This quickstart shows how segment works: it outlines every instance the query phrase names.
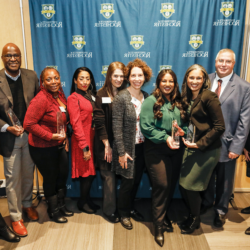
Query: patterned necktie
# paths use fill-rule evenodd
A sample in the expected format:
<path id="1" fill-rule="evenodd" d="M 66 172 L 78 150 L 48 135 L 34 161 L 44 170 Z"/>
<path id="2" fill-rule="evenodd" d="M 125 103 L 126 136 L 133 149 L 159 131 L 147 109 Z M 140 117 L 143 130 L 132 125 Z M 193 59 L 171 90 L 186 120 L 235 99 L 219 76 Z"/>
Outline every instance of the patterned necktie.
<path id="1" fill-rule="evenodd" d="M 215 91 L 216 95 L 217 93 L 218 99 L 220 97 L 221 89 L 222 80 L 220 78 L 218 81 L 218 86 L 216 90 Z"/>

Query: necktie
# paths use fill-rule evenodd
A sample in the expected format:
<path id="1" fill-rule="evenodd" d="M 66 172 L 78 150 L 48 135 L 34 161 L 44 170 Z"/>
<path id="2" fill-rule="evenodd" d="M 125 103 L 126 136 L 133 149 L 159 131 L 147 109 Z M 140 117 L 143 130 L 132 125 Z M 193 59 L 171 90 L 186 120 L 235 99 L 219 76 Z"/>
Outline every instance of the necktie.
<path id="1" fill-rule="evenodd" d="M 220 78 L 218 81 L 218 86 L 216 90 L 215 91 L 216 95 L 217 93 L 218 99 L 220 97 L 221 89 L 222 80 Z"/>

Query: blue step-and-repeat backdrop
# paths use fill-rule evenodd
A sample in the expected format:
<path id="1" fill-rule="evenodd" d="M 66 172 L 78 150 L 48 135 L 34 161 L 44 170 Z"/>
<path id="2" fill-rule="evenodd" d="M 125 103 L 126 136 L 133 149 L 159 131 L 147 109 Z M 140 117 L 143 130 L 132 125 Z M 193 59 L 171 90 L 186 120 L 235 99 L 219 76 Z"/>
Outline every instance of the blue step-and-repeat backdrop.
<path id="1" fill-rule="evenodd" d="M 243 44 L 246 4 L 246 0 L 229 1 L 221 0 L 99 0 L 29 0 L 34 68 L 38 75 L 47 66 L 52 66 L 57 68 L 61 75 L 62 84 L 65 94 L 69 95 L 73 73 L 78 67 L 85 66 L 91 69 L 95 78 L 97 89 L 101 88 L 104 83 L 108 66 L 112 61 L 120 61 L 126 64 L 137 57 L 146 61 L 153 71 L 152 80 L 144 86 L 144 90 L 151 94 L 158 73 L 161 69 L 170 68 L 175 71 L 180 87 L 185 73 L 189 66 L 195 63 L 203 65 L 209 73 L 214 72 L 215 56 L 221 48 L 230 48 L 236 53 L 235 73 L 240 74 L 241 59 Z M 138 197 L 150 197 L 151 191 L 148 176 L 144 174 L 138 193 Z M 67 185 L 68 191 L 68 196 L 74 197 L 79 196 L 79 182 L 71 179 L 70 174 Z M 102 197 L 102 183 L 99 173 L 93 183 L 90 196 Z M 178 197 L 178 189 L 174 195 Z"/>

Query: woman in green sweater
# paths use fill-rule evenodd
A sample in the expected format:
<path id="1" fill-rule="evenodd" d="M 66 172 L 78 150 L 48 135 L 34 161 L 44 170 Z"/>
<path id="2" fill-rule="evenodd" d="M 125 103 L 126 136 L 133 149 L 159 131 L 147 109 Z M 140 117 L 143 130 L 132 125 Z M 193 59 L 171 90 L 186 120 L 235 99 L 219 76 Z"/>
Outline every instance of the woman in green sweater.
<path id="1" fill-rule="evenodd" d="M 158 75 L 156 81 L 156 87 L 152 95 L 149 96 L 143 103 L 140 115 L 140 121 L 141 131 L 145 137 L 145 151 L 144 151 L 147 169 L 152 183 L 152 203 L 153 219 L 155 227 L 155 241 L 162 247 L 164 243 L 163 224 L 168 232 L 174 231 L 170 221 L 167 216 L 167 211 L 179 176 L 183 152 L 182 143 L 180 146 L 175 144 L 171 135 L 173 121 L 176 121 L 178 125 L 183 128 L 184 124 L 182 121 L 180 113 L 180 94 L 176 76 L 172 70 L 167 69 L 161 71 Z M 179 128 L 180 132 L 180 135 L 184 135 L 183 130 Z"/>

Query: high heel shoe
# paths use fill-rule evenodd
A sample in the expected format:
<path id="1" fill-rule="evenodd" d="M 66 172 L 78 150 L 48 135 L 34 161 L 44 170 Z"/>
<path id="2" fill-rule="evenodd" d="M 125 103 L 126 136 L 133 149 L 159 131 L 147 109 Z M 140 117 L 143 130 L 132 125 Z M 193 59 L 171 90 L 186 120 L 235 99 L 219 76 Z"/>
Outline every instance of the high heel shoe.
<path id="1" fill-rule="evenodd" d="M 164 243 L 164 239 L 163 228 L 164 227 L 155 225 L 155 240 L 158 245 L 162 247 L 163 247 Z"/>
<path id="2" fill-rule="evenodd" d="M 200 217 L 198 216 L 194 217 L 196 216 L 192 216 L 190 222 L 188 223 L 184 226 L 183 227 L 181 230 L 181 234 L 191 234 L 196 230 L 194 229 L 199 229 L 200 227 Z"/>
<path id="3" fill-rule="evenodd" d="M 188 219 L 186 219 L 179 224 L 179 228 L 181 229 L 185 227 L 186 227 L 187 224 L 191 224 L 192 222 L 192 216 L 190 213 L 187 218 Z"/>
<path id="4" fill-rule="evenodd" d="M 89 206 L 87 202 L 85 203 L 83 203 L 80 199 L 77 203 L 77 206 L 79 210 L 85 213 L 89 214 L 93 214 L 97 212 L 97 211 L 93 209 Z"/>

